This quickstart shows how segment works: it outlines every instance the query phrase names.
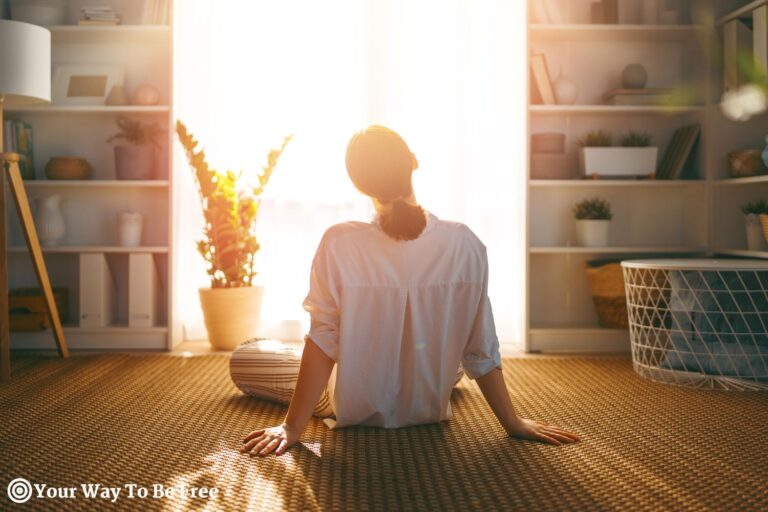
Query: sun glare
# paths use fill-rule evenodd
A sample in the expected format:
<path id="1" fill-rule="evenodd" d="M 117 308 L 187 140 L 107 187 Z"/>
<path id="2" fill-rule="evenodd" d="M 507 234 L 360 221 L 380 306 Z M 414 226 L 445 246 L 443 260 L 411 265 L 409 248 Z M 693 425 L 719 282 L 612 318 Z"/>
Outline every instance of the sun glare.
<path id="1" fill-rule="evenodd" d="M 522 223 L 525 115 L 524 78 L 525 69 L 524 2 L 516 7 L 500 1 L 476 2 L 453 0 L 420 2 L 340 0 L 332 1 L 234 2 L 225 0 L 212 9 L 202 7 L 178 12 L 176 46 L 180 48 L 176 84 L 177 112 L 206 148 L 211 166 L 230 169 L 255 179 L 270 148 L 278 146 L 287 134 L 295 135 L 280 160 L 262 199 L 257 231 L 262 248 L 258 255 L 259 284 L 267 286 L 262 311 L 265 337 L 300 338 L 308 323 L 302 308 L 312 256 L 323 232 L 330 224 L 348 220 L 367 220 L 372 212 L 369 202 L 354 189 L 345 173 L 344 151 L 351 133 L 368 124 L 384 124 L 402 133 L 421 163 L 414 179 L 417 197 L 426 208 L 443 218 L 458 220 L 469 224 L 491 249 L 493 306 L 501 311 L 499 327 L 509 340 L 520 340 L 522 320 Z M 179 313 L 193 338 L 196 324 L 203 335 L 193 283 L 180 283 L 188 289 L 176 295 L 185 299 Z M 200 234 L 199 209 L 187 204 L 181 241 L 189 245 Z M 180 263 L 192 275 L 203 275 L 194 287 L 205 286 L 205 273 L 198 255 L 190 251 Z M 521 31 L 509 31 L 510 19 L 518 19 Z M 185 195 L 184 202 L 197 201 Z"/>

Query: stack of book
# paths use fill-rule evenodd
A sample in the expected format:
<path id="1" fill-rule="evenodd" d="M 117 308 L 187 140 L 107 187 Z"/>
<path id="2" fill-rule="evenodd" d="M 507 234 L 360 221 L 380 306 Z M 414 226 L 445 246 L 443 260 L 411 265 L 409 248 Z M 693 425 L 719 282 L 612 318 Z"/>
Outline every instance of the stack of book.
<path id="1" fill-rule="evenodd" d="M 5 120 L 3 128 L 3 147 L 5 152 L 17 153 L 20 157 L 19 164 L 20 171 L 23 179 L 35 179 L 33 159 L 33 146 L 32 127 L 28 124 L 22 121 L 14 120 Z"/>
<path id="2" fill-rule="evenodd" d="M 95 25 L 116 25 L 120 24 L 121 20 L 120 16 L 116 13 L 112 7 L 104 6 L 86 6 L 81 9 L 83 18 L 77 23 L 82 26 Z"/>
<path id="3" fill-rule="evenodd" d="M 672 89 L 651 88 L 625 89 L 620 88 L 609 91 L 602 96 L 606 104 L 613 105 L 669 105 L 672 99 Z"/>

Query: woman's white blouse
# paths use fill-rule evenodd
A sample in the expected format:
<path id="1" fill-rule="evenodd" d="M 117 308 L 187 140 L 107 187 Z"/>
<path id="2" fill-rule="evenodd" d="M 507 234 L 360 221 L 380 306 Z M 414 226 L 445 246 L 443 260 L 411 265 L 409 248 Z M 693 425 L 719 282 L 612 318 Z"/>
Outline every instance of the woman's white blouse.
<path id="1" fill-rule="evenodd" d="M 312 264 L 309 293 L 303 304 L 311 317 L 311 330 L 306 336 L 337 363 L 328 386 L 337 421 L 327 421 L 332 428 L 354 425 L 370 425 L 390 428 L 441 421 L 451 417 L 450 396 L 460 362 L 469 378 L 477 378 L 500 366 L 501 361 L 491 306 L 488 296 L 488 267 L 485 247 L 469 228 L 459 223 L 443 221 L 428 212 L 426 228 L 415 241 L 396 241 L 387 236 L 376 223 L 348 222 L 332 226 L 323 236 Z"/>

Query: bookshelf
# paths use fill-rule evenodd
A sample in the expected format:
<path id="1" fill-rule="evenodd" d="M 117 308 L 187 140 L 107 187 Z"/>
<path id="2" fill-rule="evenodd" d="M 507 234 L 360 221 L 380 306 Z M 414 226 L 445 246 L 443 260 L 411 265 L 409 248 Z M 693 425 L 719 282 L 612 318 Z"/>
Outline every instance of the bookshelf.
<path id="1" fill-rule="evenodd" d="M 160 103 L 149 106 L 125 105 L 114 106 L 100 105 L 91 106 L 50 104 L 32 108 L 6 109 L 8 119 L 23 121 L 33 127 L 35 180 L 26 180 L 25 187 L 32 202 L 54 194 L 62 196 L 62 212 L 66 220 L 67 233 L 59 245 L 42 247 L 53 286 L 68 288 L 69 313 L 62 321 L 70 348 L 96 350 L 168 350 L 181 340 L 179 325 L 173 314 L 173 246 L 172 226 L 174 207 L 173 150 L 173 25 L 142 25 L 144 1 L 108 0 L 94 3 L 113 6 L 122 16 L 122 25 L 77 26 L 81 7 L 94 4 L 85 0 L 67 0 L 66 5 L 66 24 L 47 27 L 52 33 L 52 64 L 101 65 L 107 63 L 124 68 L 124 86 L 129 95 L 138 85 L 151 84 L 160 92 Z M 113 145 L 105 140 L 118 131 L 115 121 L 119 115 L 160 126 L 166 130 L 155 158 L 153 179 L 120 181 L 116 176 Z M 114 279 L 114 321 L 103 327 L 83 327 L 79 325 L 80 254 L 103 253 Z M 128 322 L 129 254 L 150 254 L 158 279 L 158 318 L 152 327 L 131 327 Z M 10 288 L 35 286 L 34 274 L 15 214 L 9 206 L 8 218 L 9 242 L 8 252 Z M 86 158 L 93 168 L 88 180 L 47 180 L 45 173 L 46 162 L 53 156 L 72 156 Z M 136 248 L 119 245 L 117 215 L 125 211 L 139 211 L 144 217 L 142 244 Z M 36 349 L 53 347 L 50 332 L 11 332 L 11 347 Z"/>
<path id="2" fill-rule="evenodd" d="M 730 178 L 726 154 L 733 150 L 764 147 L 768 126 L 766 113 L 741 124 L 724 118 L 720 106 L 723 89 L 722 63 L 708 58 L 703 44 L 720 45 L 723 20 L 748 15 L 755 6 L 768 3 L 731 0 L 679 0 L 679 21 L 677 25 L 590 24 L 590 2 L 586 0 L 557 0 L 563 23 L 549 24 L 535 18 L 534 0 L 529 0 L 528 50 L 544 54 L 553 81 L 562 73 L 578 85 L 579 93 L 574 105 L 545 105 L 528 103 L 528 134 L 558 132 L 566 135 L 566 152 L 576 153 L 576 141 L 592 130 L 601 129 L 617 136 L 630 130 L 650 133 L 661 157 L 676 128 L 699 122 L 702 131 L 684 179 L 669 180 L 593 179 L 554 180 L 532 179 L 529 159 L 527 183 L 527 351 L 574 352 L 617 352 L 630 350 L 627 330 L 599 328 L 584 267 L 587 261 L 601 259 L 621 260 L 636 257 L 711 255 L 721 257 L 768 258 L 768 252 L 747 250 L 743 217 L 739 208 L 747 201 L 768 197 L 768 176 Z M 659 106 L 602 105 L 602 93 L 618 85 L 623 67 L 631 62 L 640 62 L 648 69 L 648 87 L 688 87 L 691 92 L 689 103 L 671 108 Z M 570 209 L 578 200 L 597 196 L 610 201 L 614 212 L 610 247 L 580 247 L 575 245 L 575 226 Z"/>

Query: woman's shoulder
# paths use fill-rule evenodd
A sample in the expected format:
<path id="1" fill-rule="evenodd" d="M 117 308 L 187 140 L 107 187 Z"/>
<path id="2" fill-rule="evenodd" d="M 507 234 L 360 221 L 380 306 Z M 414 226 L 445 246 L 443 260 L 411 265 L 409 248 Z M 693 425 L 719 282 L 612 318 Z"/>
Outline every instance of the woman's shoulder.
<path id="1" fill-rule="evenodd" d="M 348 221 L 344 222 L 338 223 L 327 228 L 323 236 L 324 242 L 329 242 L 355 235 L 366 235 L 374 231 L 375 231 L 370 223 L 358 221 Z"/>
<path id="2" fill-rule="evenodd" d="M 430 213 L 434 224 L 434 229 L 435 233 L 453 239 L 480 249 L 485 250 L 485 246 L 478 236 L 464 223 L 456 221 L 439 219 Z"/>

